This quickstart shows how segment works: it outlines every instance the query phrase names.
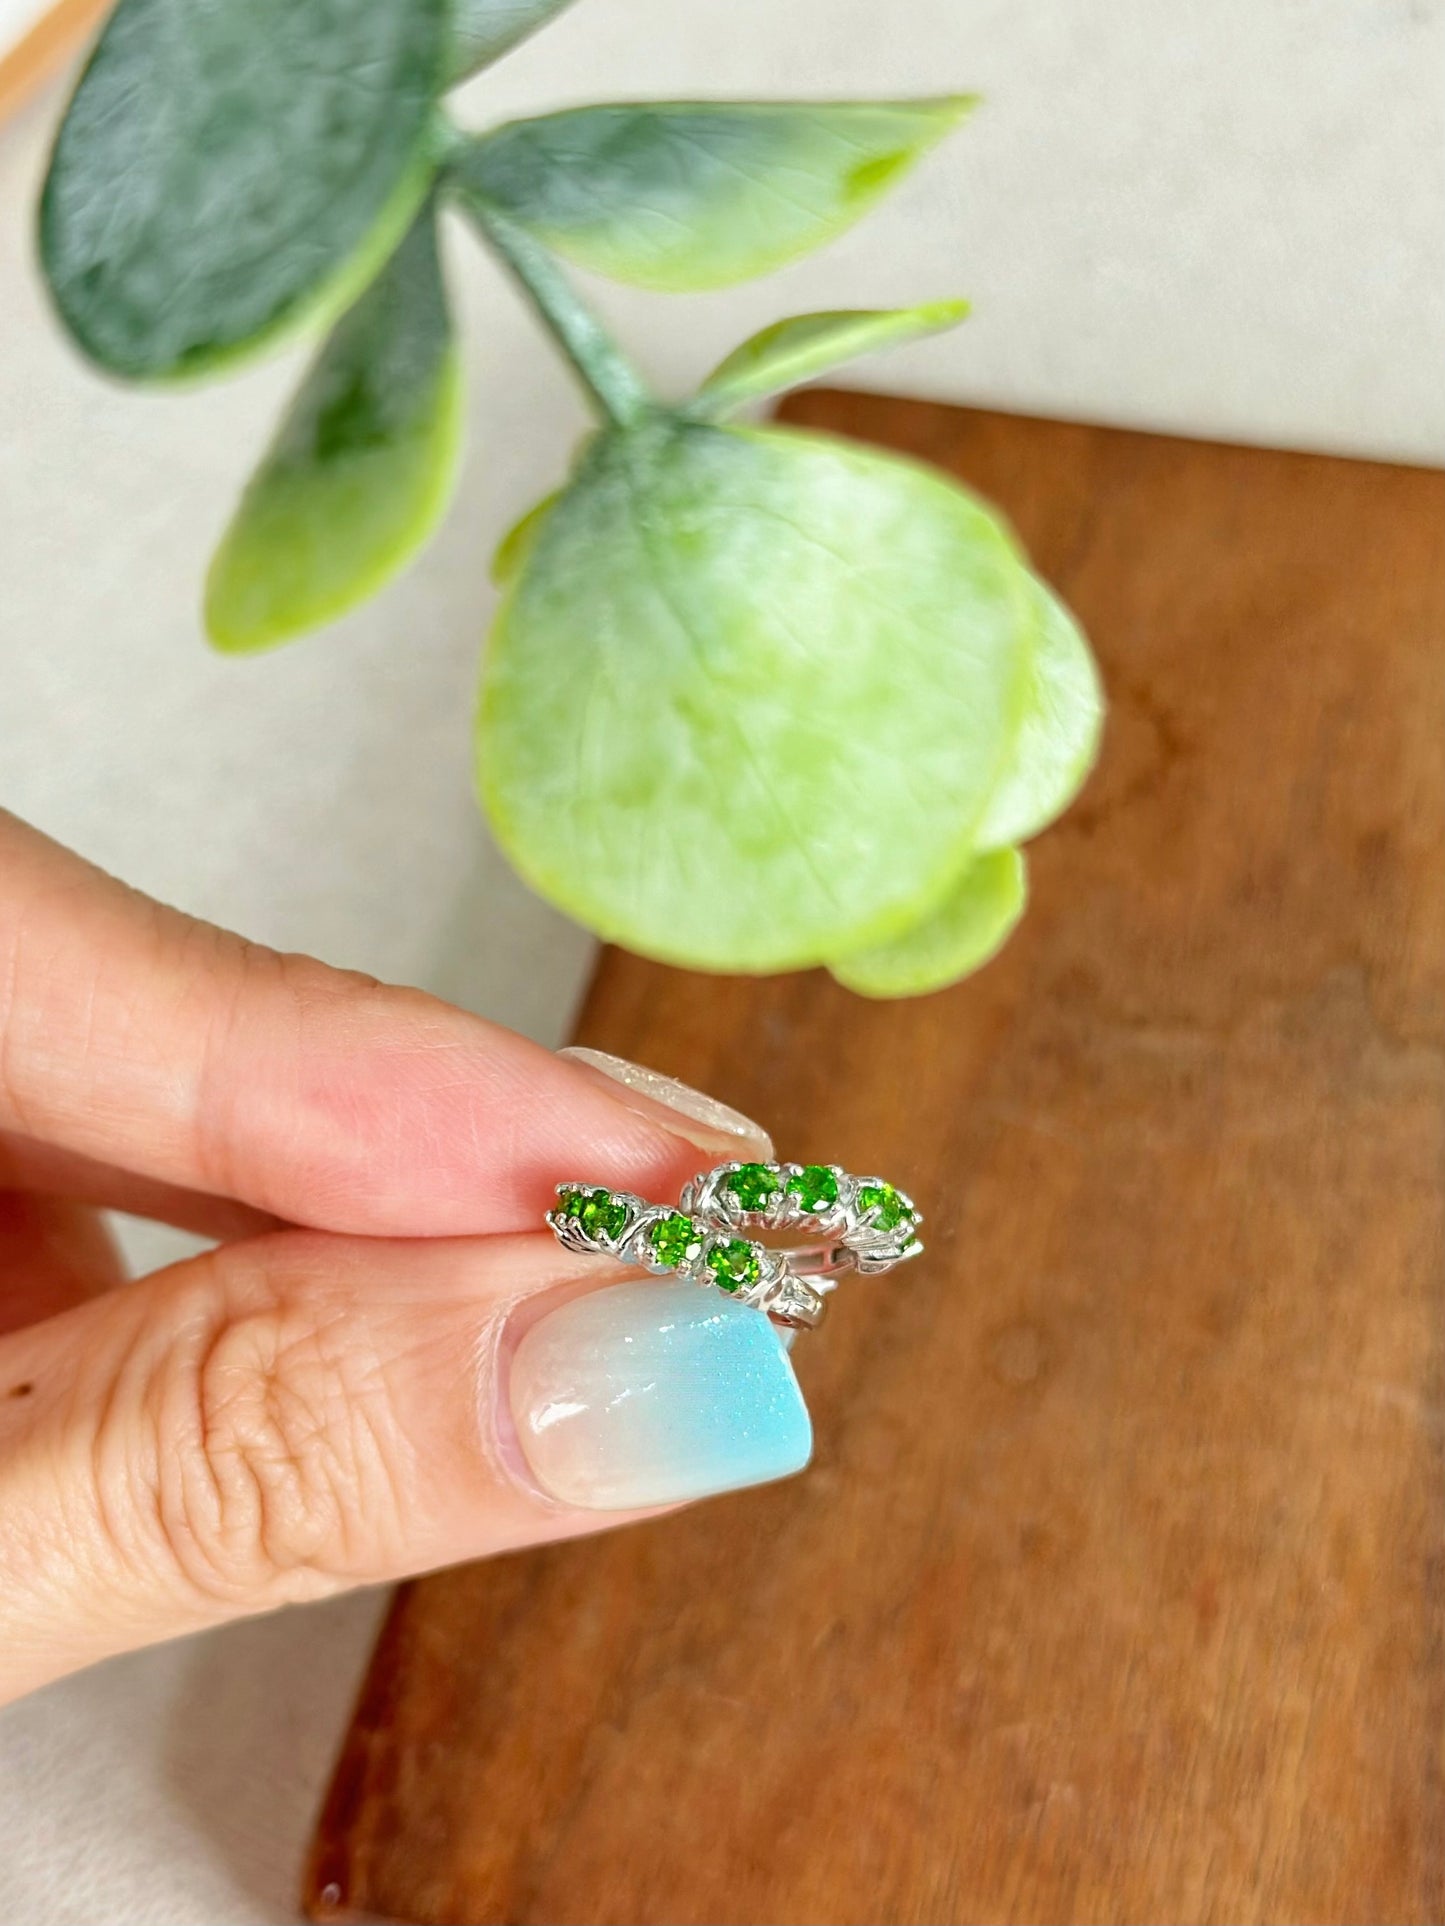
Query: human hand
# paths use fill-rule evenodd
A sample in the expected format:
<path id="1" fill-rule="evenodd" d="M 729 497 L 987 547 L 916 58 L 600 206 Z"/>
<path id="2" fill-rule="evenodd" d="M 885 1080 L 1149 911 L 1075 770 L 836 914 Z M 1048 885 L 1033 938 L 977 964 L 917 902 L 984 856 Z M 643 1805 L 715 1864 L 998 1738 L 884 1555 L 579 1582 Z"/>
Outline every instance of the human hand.
<path id="1" fill-rule="evenodd" d="M 611 1262 L 568 1255 L 539 1224 L 558 1180 L 591 1177 L 665 1200 L 703 1163 L 772 1153 L 764 1132 L 711 1100 L 623 1065 L 559 1056 L 429 997 L 250 945 L 143 898 L 0 813 L 0 1702 L 99 1658 L 243 1614 L 631 1519 L 650 1508 L 797 1471 L 809 1456 L 809 1422 L 780 1337 L 763 1317 L 691 1285 L 621 1282 Z M 129 1283 L 98 1208 L 109 1205 L 221 1239 L 202 1255 Z"/>

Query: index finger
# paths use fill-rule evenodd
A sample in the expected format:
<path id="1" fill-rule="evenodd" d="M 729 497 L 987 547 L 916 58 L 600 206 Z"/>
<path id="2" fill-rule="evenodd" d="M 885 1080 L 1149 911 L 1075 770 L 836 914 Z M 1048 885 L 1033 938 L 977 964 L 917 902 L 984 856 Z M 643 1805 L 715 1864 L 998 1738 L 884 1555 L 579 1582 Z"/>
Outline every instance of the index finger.
<path id="1" fill-rule="evenodd" d="M 304 957 L 279 955 L 151 902 L 0 811 L 0 1127 L 185 1188 L 228 1196 L 292 1222 L 359 1235 L 479 1234 L 534 1225 L 556 1182 L 577 1177 L 670 1199 L 702 1160 L 767 1151 L 766 1135 L 735 1113 L 694 1101 L 692 1117 L 488 1022 L 413 990 L 389 987 Z"/>

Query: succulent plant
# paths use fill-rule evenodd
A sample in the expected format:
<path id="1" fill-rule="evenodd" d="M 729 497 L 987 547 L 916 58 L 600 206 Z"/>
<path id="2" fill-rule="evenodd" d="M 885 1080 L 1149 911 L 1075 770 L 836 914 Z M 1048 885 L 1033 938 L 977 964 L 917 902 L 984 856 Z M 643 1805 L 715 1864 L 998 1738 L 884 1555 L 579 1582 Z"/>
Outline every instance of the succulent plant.
<path id="1" fill-rule="evenodd" d="M 419 551 L 446 510 L 459 462 L 463 394 L 436 233 L 442 209 L 455 208 L 524 290 L 583 386 L 598 419 L 562 488 L 531 509 L 499 544 L 493 571 L 502 596 L 484 658 L 477 738 L 478 791 L 500 844 L 535 889 L 597 932 L 646 954 L 706 969 L 767 971 L 823 964 L 860 993 L 893 997 L 942 986 L 992 956 L 1023 911 L 1025 842 L 1068 805 L 1092 763 L 1103 706 L 1089 647 L 997 513 L 939 472 L 867 446 L 734 419 L 742 410 L 853 357 L 958 323 L 965 303 L 790 316 L 744 342 L 685 400 L 656 396 L 571 284 L 563 262 L 661 292 L 721 287 L 763 273 L 835 237 L 961 120 L 967 96 L 883 102 L 665 102 L 586 106 L 469 133 L 441 105 L 446 92 L 561 10 L 560 0 L 266 0 L 120 0 L 84 72 L 58 136 L 40 207 L 41 255 L 58 312 L 81 349 L 112 375 L 155 383 L 214 372 L 295 329 L 320 333 L 318 353 L 211 562 L 205 624 L 218 649 L 257 652 L 333 620 L 372 594 Z"/>

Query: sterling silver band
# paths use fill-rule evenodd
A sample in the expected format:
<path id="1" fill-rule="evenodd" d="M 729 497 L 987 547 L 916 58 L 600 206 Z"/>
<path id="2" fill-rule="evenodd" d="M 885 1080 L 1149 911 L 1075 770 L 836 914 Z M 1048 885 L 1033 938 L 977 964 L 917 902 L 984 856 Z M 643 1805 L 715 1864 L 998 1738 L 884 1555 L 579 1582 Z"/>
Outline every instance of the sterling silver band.
<path id="1" fill-rule="evenodd" d="M 879 1177 L 853 1177 L 839 1166 L 727 1162 L 693 1179 L 682 1191 L 681 1209 L 725 1228 L 777 1231 L 801 1228 L 831 1236 L 828 1244 L 811 1244 L 791 1253 L 795 1258 L 816 1257 L 819 1261 L 808 1273 L 828 1275 L 851 1269 L 867 1275 L 881 1274 L 923 1251 L 915 1230 L 923 1218 L 908 1195 Z"/>
<path id="2" fill-rule="evenodd" d="M 603 1254 L 658 1275 L 674 1275 L 712 1287 L 789 1325 L 813 1327 L 820 1322 L 837 1277 L 848 1270 L 875 1276 L 922 1252 L 916 1230 L 921 1218 L 908 1196 L 880 1178 L 854 1178 L 837 1166 L 731 1162 L 718 1165 L 687 1184 L 678 1207 L 658 1206 L 634 1194 L 581 1184 L 558 1185 L 558 1202 L 545 1220 L 565 1247 L 580 1253 Z M 752 1229 L 773 1233 L 802 1228 L 824 1236 L 799 1245 L 781 1248 L 740 1234 Z"/>

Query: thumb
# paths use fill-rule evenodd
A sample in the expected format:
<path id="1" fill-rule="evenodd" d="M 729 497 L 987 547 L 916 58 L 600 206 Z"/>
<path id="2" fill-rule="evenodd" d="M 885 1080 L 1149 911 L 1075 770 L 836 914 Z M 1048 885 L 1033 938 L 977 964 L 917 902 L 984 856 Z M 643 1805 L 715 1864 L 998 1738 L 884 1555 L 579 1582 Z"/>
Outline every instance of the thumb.
<path id="1" fill-rule="evenodd" d="M 295 1230 L 221 1247 L 0 1341 L 0 1701 L 115 1652 L 293 1601 L 628 1520 L 644 1510 L 790 1474 L 809 1459 L 811 1428 L 781 1334 L 762 1314 L 695 1284 L 623 1276 L 609 1261 L 573 1257 L 545 1234 L 401 1242 Z"/>

